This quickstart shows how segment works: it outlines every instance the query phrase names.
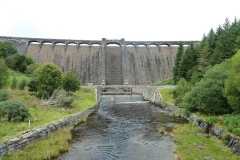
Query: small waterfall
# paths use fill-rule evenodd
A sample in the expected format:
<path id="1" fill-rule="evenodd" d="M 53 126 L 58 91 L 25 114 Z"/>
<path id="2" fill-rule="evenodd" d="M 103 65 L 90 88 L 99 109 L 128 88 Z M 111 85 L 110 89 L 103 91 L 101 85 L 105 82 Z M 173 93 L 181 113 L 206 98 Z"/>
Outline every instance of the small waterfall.
<path id="1" fill-rule="evenodd" d="M 132 94 L 134 95 L 101 95 L 101 103 L 125 103 L 123 102 L 128 103 L 133 103 L 146 102 L 144 101 L 143 100 L 143 96 L 141 95 L 136 95 Z"/>

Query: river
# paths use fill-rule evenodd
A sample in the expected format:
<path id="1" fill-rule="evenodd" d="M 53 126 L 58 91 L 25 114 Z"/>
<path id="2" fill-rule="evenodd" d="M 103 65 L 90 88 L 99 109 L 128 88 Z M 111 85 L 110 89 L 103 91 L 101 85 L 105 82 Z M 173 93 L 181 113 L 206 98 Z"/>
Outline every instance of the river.
<path id="1" fill-rule="evenodd" d="M 143 101 L 141 95 L 101 95 L 101 102 L 98 110 L 88 117 L 86 121 L 77 125 L 72 131 L 73 137 L 70 151 L 58 158 L 60 160 L 111 160 L 119 159 L 126 160 L 173 160 L 173 151 L 176 145 L 171 137 L 172 126 L 173 127 L 175 123 L 184 123 L 187 121 L 182 118 L 174 116 L 161 108 L 151 104 L 149 102 Z"/>

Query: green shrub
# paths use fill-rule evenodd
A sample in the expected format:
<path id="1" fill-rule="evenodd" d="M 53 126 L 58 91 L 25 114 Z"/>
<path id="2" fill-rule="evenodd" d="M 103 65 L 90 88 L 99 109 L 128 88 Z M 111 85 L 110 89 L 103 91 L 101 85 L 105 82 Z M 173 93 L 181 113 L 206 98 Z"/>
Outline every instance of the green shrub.
<path id="1" fill-rule="evenodd" d="M 59 97 L 60 101 L 59 99 L 59 104 L 58 105 L 65 108 L 72 108 L 73 107 L 72 104 L 74 100 L 74 98 L 69 96 L 65 97 L 67 96 L 61 96 Z"/>
<path id="2" fill-rule="evenodd" d="M 225 82 L 224 95 L 227 98 L 228 102 L 233 110 L 236 112 L 240 113 L 240 87 L 239 83 L 240 79 L 240 72 L 239 67 L 240 69 L 240 62 L 239 64 L 240 58 L 240 51 L 238 51 L 238 53 L 233 56 L 231 60 L 232 60 L 232 64 L 231 68 L 228 72 L 227 74 L 228 76 Z"/>
<path id="3" fill-rule="evenodd" d="M 17 87 L 17 80 L 16 76 L 14 76 L 11 83 L 11 89 L 16 89 Z"/>
<path id="4" fill-rule="evenodd" d="M 25 90 L 23 89 L 27 86 L 27 82 L 26 79 L 23 79 L 23 80 L 19 82 L 18 87 L 18 89 L 23 90 Z"/>
<path id="5" fill-rule="evenodd" d="M 240 115 L 236 115 L 230 114 L 229 115 L 225 115 L 223 116 L 224 118 L 224 125 L 227 127 L 228 131 L 232 132 L 233 133 L 238 136 L 240 136 Z"/>
<path id="6" fill-rule="evenodd" d="M 10 121 L 24 121 L 24 119 L 30 117 L 30 114 L 28 108 L 21 102 L 13 100 L 8 100 L 6 101 L 0 102 L 0 110 L 1 112 L 0 116 L 7 116 L 9 122 Z"/>
<path id="7" fill-rule="evenodd" d="M 217 123 L 218 120 L 217 117 L 207 117 L 205 120 L 207 123 L 212 125 L 216 123 Z"/>
<path id="8" fill-rule="evenodd" d="M 0 90 L 0 102 L 3 101 L 5 101 L 9 99 L 9 94 L 7 90 L 2 90 L 4 89 Z"/>
<path id="9" fill-rule="evenodd" d="M 203 79 L 197 83 L 195 85 L 188 94 L 185 95 L 183 99 L 183 106 L 191 111 L 196 110 L 206 113 L 217 114 L 229 113 L 233 111 L 232 110 L 229 105 L 228 106 L 227 100 L 223 95 L 224 81 L 227 76 L 226 72 L 230 69 L 231 65 L 231 61 L 227 60 L 229 61 L 224 61 L 223 63 L 216 65 L 208 70 L 205 75 Z"/>
<path id="10" fill-rule="evenodd" d="M 80 79 L 71 71 L 69 71 L 65 73 L 63 77 L 63 89 L 66 90 L 66 91 L 69 95 L 69 92 L 74 92 L 80 89 L 80 83 L 81 85 Z"/>
<path id="11" fill-rule="evenodd" d="M 180 106 L 181 102 L 182 103 L 184 95 L 191 90 L 191 86 L 185 79 L 181 78 L 178 83 L 174 91 L 173 92 L 173 97 L 175 100 L 175 105 Z"/>
<path id="12" fill-rule="evenodd" d="M 31 92 L 37 92 L 37 82 L 35 80 L 32 80 L 28 83 L 27 87 L 28 85 L 28 90 Z"/>
<path id="13" fill-rule="evenodd" d="M 8 68 L 4 60 L 5 59 L 0 58 L 0 85 L 0 89 L 6 87 L 8 83 L 9 73 L 8 72 Z M 1 50 L 0 52 L 0 56 L 1 58 Z"/>

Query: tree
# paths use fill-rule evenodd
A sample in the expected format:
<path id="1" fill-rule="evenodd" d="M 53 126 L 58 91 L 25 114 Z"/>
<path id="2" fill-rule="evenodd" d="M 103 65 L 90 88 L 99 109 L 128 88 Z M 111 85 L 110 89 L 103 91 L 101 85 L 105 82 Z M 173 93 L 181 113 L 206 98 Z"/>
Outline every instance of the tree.
<path id="1" fill-rule="evenodd" d="M 16 47 L 13 46 L 10 42 L 6 41 L 2 42 L 0 42 L 0 58 L 5 58 L 14 54 L 18 52 L 17 51 Z"/>
<path id="2" fill-rule="evenodd" d="M 8 72 L 8 68 L 4 60 L 5 59 L 0 58 L 0 89 L 6 86 L 8 82 L 9 73 Z"/>
<path id="3" fill-rule="evenodd" d="M 197 64 L 198 54 L 198 49 L 195 49 L 192 43 L 186 50 L 182 60 L 180 64 L 179 71 L 178 70 L 179 74 L 180 77 L 185 79 L 189 81 L 190 80 L 193 73 L 198 63 Z"/>
<path id="4" fill-rule="evenodd" d="M 72 71 L 68 71 L 68 73 L 67 71 L 63 77 L 63 89 L 67 91 L 68 93 L 70 92 L 74 92 L 80 89 L 80 80 Z"/>
<path id="5" fill-rule="evenodd" d="M 186 108 L 187 110 L 192 111 L 198 110 L 199 111 L 206 113 L 217 114 L 230 113 L 232 110 L 229 105 L 228 106 L 227 99 L 223 96 L 224 82 L 224 81 L 227 77 L 227 72 L 230 68 L 231 66 L 231 62 L 230 60 L 226 60 L 220 64 L 216 65 L 208 70 L 201 81 L 195 84 L 191 91 L 184 96 L 182 106 Z"/>
<path id="6" fill-rule="evenodd" d="M 224 95 L 227 98 L 228 102 L 233 110 L 236 112 L 240 113 L 240 78 L 240 62 L 239 64 L 240 58 L 240 51 L 238 51 L 238 53 L 231 58 L 232 62 L 232 66 L 228 73 L 228 77 L 225 82 Z"/>
<path id="7" fill-rule="evenodd" d="M 6 60 L 8 64 L 8 66 L 14 70 L 22 72 L 24 72 L 30 64 L 34 64 L 34 62 L 32 58 L 28 56 L 21 54 L 18 53 L 13 56 L 7 58 Z"/>
<path id="8" fill-rule="evenodd" d="M 216 47 L 214 51 L 210 61 L 211 65 L 213 65 L 218 64 L 222 62 L 226 59 L 230 58 L 236 53 L 235 44 L 238 36 L 240 36 L 240 22 L 235 20 L 232 25 L 229 21 L 226 17 L 225 23 L 224 23 L 222 28 L 219 27 L 219 31 L 217 31 L 217 36 L 218 34 L 216 45 Z"/>
<path id="9" fill-rule="evenodd" d="M 182 41 L 179 46 L 177 54 L 176 53 L 175 65 L 172 71 L 173 73 L 173 77 L 175 85 L 179 80 L 180 79 L 179 75 L 179 71 L 178 71 L 180 66 L 180 62 L 181 62 L 184 51 Z"/>
<path id="10" fill-rule="evenodd" d="M 204 74 L 207 69 L 208 66 L 210 65 L 209 60 L 211 56 L 211 50 L 210 45 L 208 41 L 204 42 L 206 43 L 203 49 L 202 50 L 199 60 L 198 71 L 202 73 L 202 75 Z"/>
<path id="11" fill-rule="evenodd" d="M 41 96 L 45 94 L 50 95 L 57 89 L 62 87 L 62 78 L 60 69 L 54 64 L 52 63 L 48 63 L 44 65 L 39 67 L 35 70 L 33 81 L 35 81 L 37 85 L 37 87 L 38 95 Z"/>

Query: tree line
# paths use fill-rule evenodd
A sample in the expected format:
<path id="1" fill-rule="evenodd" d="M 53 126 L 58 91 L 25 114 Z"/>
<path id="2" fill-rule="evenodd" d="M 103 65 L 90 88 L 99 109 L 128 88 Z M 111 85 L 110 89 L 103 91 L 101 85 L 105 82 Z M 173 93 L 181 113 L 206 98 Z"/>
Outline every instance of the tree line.
<path id="1" fill-rule="evenodd" d="M 172 71 L 175 84 L 177 84 L 173 94 L 175 99 L 175 104 L 185 109 L 186 113 L 189 111 L 198 111 L 209 114 L 240 113 L 240 75 L 240 34 L 240 20 L 235 19 L 231 24 L 227 18 L 226 19 L 223 25 L 219 25 L 215 32 L 212 28 L 206 36 L 205 33 L 199 45 L 191 44 L 184 50 L 183 43 L 179 46 L 175 61 L 175 66 Z"/>
<path id="2" fill-rule="evenodd" d="M 7 88 L 24 90 L 26 86 L 29 91 L 35 94 L 38 98 L 47 99 L 51 98 L 50 104 L 55 103 L 63 107 L 71 107 L 71 103 L 73 102 L 73 97 L 71 97 L 71 92 L 74 92 L 80 89 L 81 81 L 72 71 L 68 71 L 63 74 L 59 67 L 52 63 L 42 64 L 43 65 L 38 64 L 30 57 L 23 54 L 18 53 L 16 48 L 9 41 L 5 41 L 0 43 L 0 117 L 7 116 L 9 121 L 21 121 L 30 116 L 28 109 L 23 103 L 18 101 L 10 100 L 7 90 Z M 12 77 L 12 81 L 9 81 L 10 73 L 10 69 L 15 72 L 19 72 L 24 74 L 29 77 L 30 77 L 30 81 L 28 82 L 24 79 L 18 83 L 16 76 Z M 62 89 L 67 93 L 59 98 L 58 90 Z"/>

